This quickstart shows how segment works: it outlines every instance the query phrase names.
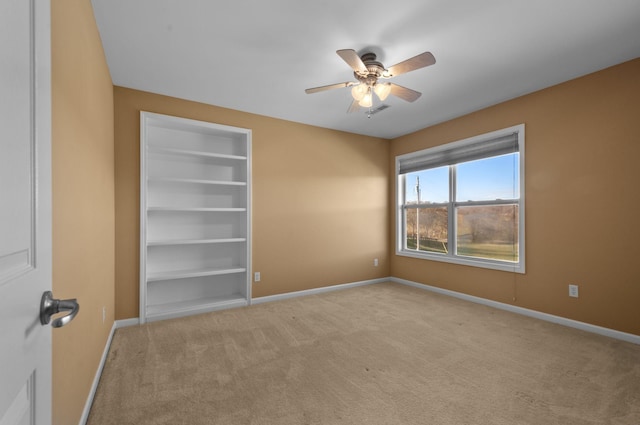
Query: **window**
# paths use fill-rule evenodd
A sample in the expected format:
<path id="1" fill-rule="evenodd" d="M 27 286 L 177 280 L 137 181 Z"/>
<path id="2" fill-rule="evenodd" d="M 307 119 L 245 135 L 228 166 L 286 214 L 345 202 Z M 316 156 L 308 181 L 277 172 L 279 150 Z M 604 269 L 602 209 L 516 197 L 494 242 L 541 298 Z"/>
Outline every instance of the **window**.
<path id="1" fill-rule="evenodd" d="M 397 241 L 397 254 L 439 261 L 524 273 L 524 124 L 429 149 L 396 157 L 396 171 L 398 186 Z"/>

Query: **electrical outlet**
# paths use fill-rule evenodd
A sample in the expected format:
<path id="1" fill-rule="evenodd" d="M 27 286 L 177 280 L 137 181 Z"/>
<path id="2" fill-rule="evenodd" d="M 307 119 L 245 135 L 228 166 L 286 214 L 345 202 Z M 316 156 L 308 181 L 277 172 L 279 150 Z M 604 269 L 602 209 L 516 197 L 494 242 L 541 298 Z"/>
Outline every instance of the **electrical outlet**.
<path id="1" fill-rule="evenodd" d="M 578 298 L 579 294 L 579 292 L 578 285 L 569 284 L 569 296 L 572 297 Z"/>
<path id="2" fill-rule="evenodd" d="M 260 282 L 261 278 L 261 276 L 260 272 L 255 272 L 254 275 L 254 281 L 256 282 Z"/>
<path id="3" fill-rule="evenodd" d="M 373 261 L 373 264 L 376 268 L 379 264 L 379 262 L 377 258 L 376 257 Z"/>

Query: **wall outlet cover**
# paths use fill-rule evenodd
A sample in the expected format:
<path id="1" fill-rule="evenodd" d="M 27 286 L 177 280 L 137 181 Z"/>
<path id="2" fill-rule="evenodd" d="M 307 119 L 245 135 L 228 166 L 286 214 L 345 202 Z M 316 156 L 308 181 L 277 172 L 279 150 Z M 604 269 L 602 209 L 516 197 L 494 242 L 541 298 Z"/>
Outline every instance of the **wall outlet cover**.
<path id="1" fill-rule="evenodd" d="M 578 298 L 579 294 L 579 292 L 578 285 L 574 285 L 570 284 L 569 287 L 569 296 L 572 297 Z"/>

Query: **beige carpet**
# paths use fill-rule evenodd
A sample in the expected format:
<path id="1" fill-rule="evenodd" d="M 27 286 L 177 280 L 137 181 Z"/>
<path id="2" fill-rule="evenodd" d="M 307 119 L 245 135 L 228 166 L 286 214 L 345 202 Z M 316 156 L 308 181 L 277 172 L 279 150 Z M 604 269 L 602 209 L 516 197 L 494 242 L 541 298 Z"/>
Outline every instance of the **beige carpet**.
<path id="1" fill-rule="evenodd" d="M 120 329 L 116 332 L 88 422 L 89 425 L 124 424 L 364 424 L 371 425 L 410 424 L 452 425 L 475 424 L 581 424 L 640 424 L 640 346 L 631 344 L 396 284 L 388 283 L 363 287 Z"/>

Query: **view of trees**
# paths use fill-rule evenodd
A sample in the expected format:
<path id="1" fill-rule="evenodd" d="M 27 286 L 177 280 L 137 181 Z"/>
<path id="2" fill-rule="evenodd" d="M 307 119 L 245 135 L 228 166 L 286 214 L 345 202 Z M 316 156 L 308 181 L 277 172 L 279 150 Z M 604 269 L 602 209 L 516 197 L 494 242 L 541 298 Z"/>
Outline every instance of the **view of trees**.
<path id="1" fill-rule="evenodd" d="M 417 227 L 419 222 L 419 231 L 421 239 L 430 239 L 447 241 L 448 229 L 448 215 L 446 207 L 436 207 L 434 208 L 422 208 L 408 209 L 406 217 L 406 227 L 407 237 L 416 239 L 417 235 Z"/>
<path id="2" fill-rule="evenodd" d="M 495 243 L 512 244 L 517 243 L 518 233 L 518 205 L 498 205 L 496 206 L 482 206 L 464 207 L 458 208 L 457 222 L 458 230 L 458 239 L 462 240 L 466 239 L 468 243 Z"/>
<path id="3" fill-rule="evenodd" d="M 517 261 L 518 255 L 518 205 L 499 205 L 458 207 L 456 211 L 457 229 L 457 254 L 462 255 L 511 261 Z M 447 252 L 448 220 L 447 207 L 434 207 L 432 208 L 416 208 L 406 209 L 406 239 L 408 248 L 434 252 Z M 419 236 L 419 249 L 417 241 Z"/>

